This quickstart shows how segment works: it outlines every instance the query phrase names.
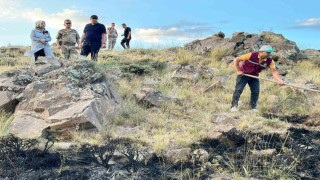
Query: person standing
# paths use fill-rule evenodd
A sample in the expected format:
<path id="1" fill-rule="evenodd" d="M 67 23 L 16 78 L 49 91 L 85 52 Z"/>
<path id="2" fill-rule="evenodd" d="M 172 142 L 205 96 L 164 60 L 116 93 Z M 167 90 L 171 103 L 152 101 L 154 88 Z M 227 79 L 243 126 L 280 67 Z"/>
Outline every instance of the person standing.
<path id="1" fill-rule="evenodd" d="M 57 41 L 56 41 L 58 50 L 59 49 L 61 49 L 61 53 L 62 53 L 65 59 L 69 60 L 71 55 L 76 54 L 78 54 L 77 53 L 76 49 L 80 49 L 80 37 L 77 31 L 73 29 L 71 29 L 72 23 L 71 25 L 71 20 L 67 19 L 64 22 L 65 29 L 61 29 L 58 33 L 56 37 Z M 78 46 L 76 48 L 75 46 L 77 42 Z M 61 46 L 60 44 L 61 41 Z"/>
<path id="2" fill-rule="evenodd" d="M 31 50 L 27 51 L 24 55 L 27 56 L 31 56 L 31 61 L 33 62 L 38 60 L 38 57 L 42 56 L 46 56 L 54 58 L 55 57 L 50 47 L 49 42 L 51 41 L 51 37 L 49 32 L 45 29 L 45 25 L 46 25 L 45 21 L 40 20 L 35 22 L 35 29 L 32 30 L 31 33 L 30 37 L 32 42 Z"/>
<path id="3" fill-rule="evenodd" d="M 106 38 L 107 40 L 106 33 L 106 29 L 104 25 L 99 23 L 98 22 L 98 16 L 94 15 L 92 15 L 90 19 L 91 23 L 86 25 L 82 36 L 80 42 L 83 43 L 81 53 L 81 55 L 88 56 L 90 52 L 91 54 L 91 58 L 94 62 L 98 60 L 98 55 L 100 48 L 106 48 Z"/>
<path id="4" fill-rule="evenodd" d="M 281 86 L 284 82 L 279 75 L 275 68 L 275 64 L 271 57 L 271 52 L 275 52 L 270 45 L 265 45 L 260 48 L 259 52 L 253 52 L 234 59 L 234 65 L 237 71 L 237 75 L 236 84 L 235 90 L 233 94 L 231 110 L 232 112 L 238 111 L 238 102 L 241 95 L 246 85 L 248 83 L 251 91 L 250 107 L 253 111 L 257 111 L 256 107 L 259 96 L 260 88 L 260 80 L 255 78 L 244 76 L 243 73 L 255 76 L 259 76 L 260 72 L 268 67 L 269 67 L 271 71 L 274 78 L 278 81 Z M 239 63 L 240 61 L 244 61 L 244 62 L 240 68 Z"/>
<path id="5" fill-rule="evenodd" d="M 110 25 L 112 26 L 107 29 L 108 33 L 108 50 L 113 50 L 116 43 L 116 40 L 118 36 L 117 30 L 115 28 L 115 23 L 113 23 Z"/>
<path id="6" fill-rule="evenodd" d="M 131 28 L 126 26 L 125 22 L 124 24 L 123 22 L 122 26 L 124 29 L 124 35 L 123 33 L 124 38 L 122 39 L 121 44 L 124 49 L 130 49 L 130 43 L 129 45 L 131 38 Z M 126 43 L 126 47 L 125 45 Z"/>

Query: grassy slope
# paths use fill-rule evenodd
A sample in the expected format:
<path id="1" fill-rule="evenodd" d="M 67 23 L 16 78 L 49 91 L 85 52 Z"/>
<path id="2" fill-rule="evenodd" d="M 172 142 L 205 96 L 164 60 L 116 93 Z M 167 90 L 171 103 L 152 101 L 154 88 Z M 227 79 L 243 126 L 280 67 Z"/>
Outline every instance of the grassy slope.
<path id="1" fill-rule="evenodd" d="M 114 121 L 115 126 L 119 125 L 130 127 L 138 126 L 140 131 L 132 136 L 152 145 L 153 149 L 157 151 L 164 149 L 178 147 L 186 147 L 204 137 L 207 132 L 215 128 L 211 120 L 212 114 L 223 114 L 239 119 L 237 125 L 238 129 L 268 132 L 284 132 L 291 124 L 276 118 L 270 119 L 263 117 L 262 114 L 267 113 L 276 103 L 282 114 L 289 116 L 300 116 L 307 115 L 311 112 L 317 112 L 320 96 L 318 94 L 303 96 L 295 91 L 283 90 L 280 87 L 269 82 L 261 82 L 261 94 L 259 100 L 259 105 L 260 113 L 254 114 L 248 111 L 248 105 L 250 98 L 250 92 L 248 86 L 241 97 L 240 104 L 242 111 L 235 113 L 230 113 L 229 110 L 236 77 L 232 65 L 221 61 L 221 57 L 233 52 L 214 52 L 208 57 L 202 57 L 195 55 L 191 52 L 178 48 L 170 51 L 166 50 L 137 49 L 128 51 L 118 51 L 112 52 L 104 51 L 100 53 L 100 58 L 96 68 L 101 72 L 105 72 L 109 69 L 114 68 L 122 68 L 124 64 L 138 64 L 143 60 L 148 60 L 152 62 L 170 62 L 172 65 L 160 71 L 154 71 L 150 74 L 142 75 L 137 75 L 130 73 L 125 74 L 127 78 L 123 78 L 115 82 L 115 86 L 120 94 L 124 97 L 123 112 Z M 133 94 L 139 92 L 143 85 L 144 80 L 150 76 L 161 78 L 161 83 L 153 87 L 167 95 L 176 96 L 182 100 L 183 105 L 172 104 L 159 108 L 144 108 L 137 104 L 134 98 Z M 205 65 L 205 66 L 218 69 L 214 74 L 213 80 L 207 79 L 198 79 L 196 82 L 186 81 L 178 83 L 170 79 L 170 74 L 177 64 L 191 64 L 197 66 Z M 313 61 L 298 62 L 294 67 L 279 67 L 280 70 L 288 70 L 289 74 L 285 77 L 294 83 L 302 84 L 310 80 L 316 85 L 320 87 L 320 79 L 316 78 L 320 71 Z M 224 89 L 203 93 L 204 88 L 214 82 L 214 78 L 218 76 L 225 76 L 230 74 L 230 78 L 224 85 Z M 75 141 L 86 141 L 99 144 L 106 132 L 103 133 L 91 134 L 82 133 L 75 136 Z M 16 68 L 22 67 L 28 63 L 28 57 L 24 57 L 20 54 L 15 54 L 11 61 L 17 61 L 15 66 L 9 66 L 1 63 L 0 72 Z M 275 102 L 270 102 L 270 95 L 279 95 L 280 101 Z M 115 60 L 111 58 L 107 58 L 107 55 L 121 56 L 120 60 Z M 266 71 L 260 76 L 272 78 L 270 72 Z M 108 128 L 107 133 L 117 135 L 117 131 L 113 131 Z M 288 99 L 292 99 L 295 103 L 289 107 L 288 103 Z M 56 49 L 53 50 L 58 53 Z"/>

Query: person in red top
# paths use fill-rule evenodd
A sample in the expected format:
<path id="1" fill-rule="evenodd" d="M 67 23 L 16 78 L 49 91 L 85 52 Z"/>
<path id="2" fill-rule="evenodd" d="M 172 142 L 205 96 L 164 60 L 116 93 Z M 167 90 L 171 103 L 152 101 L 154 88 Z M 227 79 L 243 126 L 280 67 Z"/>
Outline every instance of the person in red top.
<path id="1" fill-rule="evenodd" d="M 259 52 L 253 52 L 234 59 L 234 65 L 237 71 L 237 75 L 235 91 L 234 90 L 232 102 L 231 111 L 238 111 L 238 102 L 242 93 L 244 88 L 248 83 L 251 91 L 250 109 L 257 111 L 256 107 L 259 96 L 260 88 L 260 83 L 259 79 L 254 78 L 245 76 L 243 76 L 244 73 L 256 76 L 258 76 L 261 71 L 269 67 L 272 73 L 274 78 L 278 81 L 281 86 L 284 82 L 279 75 L 275 68 L 275 64 L 271 57 L 271 53 L 274 51 L 270 45 L 265 45 L 260 48 Z M 240 68 L 239 61 L 244 61 Z"/>

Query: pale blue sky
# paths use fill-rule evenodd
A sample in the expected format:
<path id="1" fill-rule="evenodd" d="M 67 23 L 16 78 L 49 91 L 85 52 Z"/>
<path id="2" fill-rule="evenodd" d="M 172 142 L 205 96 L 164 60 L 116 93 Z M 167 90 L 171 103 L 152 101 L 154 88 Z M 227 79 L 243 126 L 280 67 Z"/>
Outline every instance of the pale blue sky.
<path id="1" fill-rule="evenodd" d="M 301 49 L 311 48 L 316 49 L 320 49 L 320 16 L 319 12 L 320 0 L 291 1 L 287 0 L 270 0 L 266 1 L 250 0 L 175 0 L 97 0 L 96 2 L 85 0 L 57 0 L 53 1 L 45 0 L 0 0 L 0 46 L 4 46 L 9 44 L 16 45 L 30 45 L 30 40 L 29 35 L 34 26 L 35 20 L 45 20 L 47 24 L 47 28 L 54 38 L 59 29 L 63 28 L 63 20 L 67 18 L 72 19 L 74 28 L 81 33 L 85 24 L 89 22 L 90 15 L 95 14 L 99 16 L 99 21 L 107 26 L 112 22 L 116 22 L 119 34 L 124 31 L 119 25 L 124 22 L 133 29 L 133 38 L 132 45 L 135 47 L 150 47 L 154 48 L 181 45 L 192 40 L 204 38 L 220 31 L 225 33 L 229 37 L 235 32 L 243 31 L 253 33 L 259 33 L 262 31 L 271 31 L 282 34 L 287 38 L 296 42 Z"/>

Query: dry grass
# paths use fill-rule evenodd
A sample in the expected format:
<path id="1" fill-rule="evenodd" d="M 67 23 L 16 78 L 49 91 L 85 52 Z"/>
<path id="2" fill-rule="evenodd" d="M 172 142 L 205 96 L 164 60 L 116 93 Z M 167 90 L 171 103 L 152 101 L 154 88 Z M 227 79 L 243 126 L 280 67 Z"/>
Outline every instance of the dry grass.
<path id="1" fill-rule="evenodd" d="M 8 131 L 7 131 L 9 126 L 12 121 L 14 117 L 13 115 L 7 113 L 1 112 L 0 113 L 0 136 L 2 136 L 7 135 Z"/>

